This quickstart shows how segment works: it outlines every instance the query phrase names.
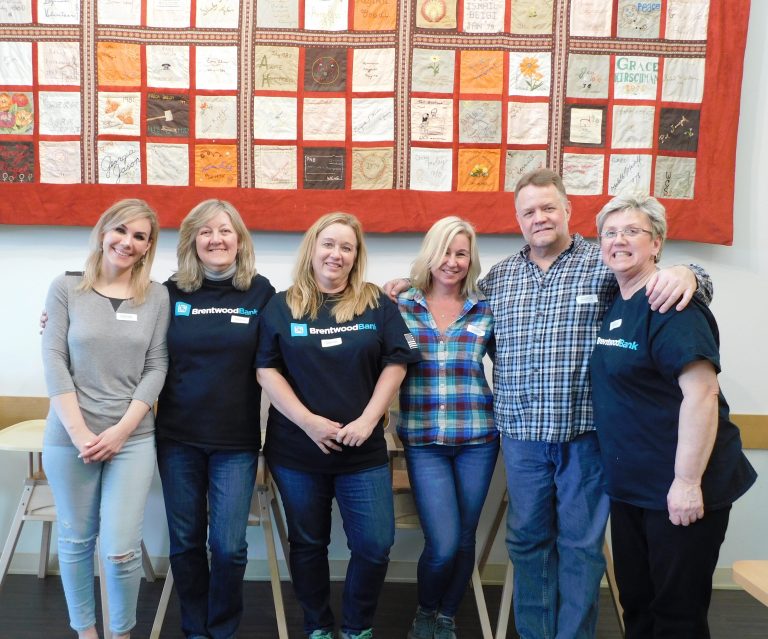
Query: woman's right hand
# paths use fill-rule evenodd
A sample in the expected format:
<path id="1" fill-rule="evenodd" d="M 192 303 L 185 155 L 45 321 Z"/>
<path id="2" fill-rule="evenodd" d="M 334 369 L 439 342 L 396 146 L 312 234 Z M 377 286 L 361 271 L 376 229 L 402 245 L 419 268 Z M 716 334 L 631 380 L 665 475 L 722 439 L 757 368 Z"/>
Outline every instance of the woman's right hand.
<path id="1" fill-rule="evenodd" d="M 42 335 L 45 328 L 48 320 L 48 316 L 47 312 L 44 308 L 41 313 L 39 321 L 40 327 L 40 334 Z"/>
<path id="2" fill-rule="evenodd" d="M 88 450 L 91 444 L 95 441 L 97 436 L 91 431 L 86 428 L 81 430 L 76 433 L 71 433 L 70 436 L 73 444 L 77 449 L 79 453 L 79 457 L 82 459 L 83 463 L 88 463 L 91 461 L 88 457 L 84 457 Z"/>
<path id="3" fill-rule="evenodd" d="M 340 423 L 332 421 L 319 415 L 311 414 L 302 425 L 304 431 L 320 449 L 325 454 L 330 454 L 331 450 L 339 451 L 343 450 L 336 440 L 337 436 L 342 427 Z"/>

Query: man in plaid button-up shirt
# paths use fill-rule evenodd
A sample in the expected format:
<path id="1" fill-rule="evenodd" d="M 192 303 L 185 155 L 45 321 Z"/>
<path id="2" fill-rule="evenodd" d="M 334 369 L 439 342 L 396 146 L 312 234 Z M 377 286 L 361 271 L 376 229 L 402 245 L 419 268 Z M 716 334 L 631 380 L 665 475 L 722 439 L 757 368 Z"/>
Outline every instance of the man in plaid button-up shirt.
<path id="1" fill-rule="evenodd" d="M 527 244 L 523 250 L 495 265 L 479 285 L 490 303 L 495 318 L 496 354 L 494 373 L 494 410 L 497 428 L 501 431 L 509 494 L 507 544 L 514 567 L 514 605 L 517 630 L 523 639 L 578 639 L 594 637 L 600 581 L 605 568 L 602 548 L 609 505 L 603 490 L 602 471 L 592 416 L 589 359 L 602 316 L 618 289 L 614 277 L 602 263 L 598 247 L 567 230 L 570 207 L 560 176 L 546 168 L 522 176 L 516 190 L 517 217 Z M 679 300 L 682 308 L 697 289 L 697 279 L 688 267 L 675 266 L 659 273 L 649 286 L 651 306 L 665 310 Z M 711 289 L 701 292 L 708 302 Z M 705 273 L 703 285 L 711 286 Z"/>

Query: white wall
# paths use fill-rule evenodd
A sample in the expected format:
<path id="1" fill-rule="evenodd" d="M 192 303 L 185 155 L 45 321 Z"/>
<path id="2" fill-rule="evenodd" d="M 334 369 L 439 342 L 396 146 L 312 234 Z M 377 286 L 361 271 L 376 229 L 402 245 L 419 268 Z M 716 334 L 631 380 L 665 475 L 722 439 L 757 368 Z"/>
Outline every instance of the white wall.
<path id="1" fill-rule="evenodd" d="M 753 2 L 747 45 L 738 140 L 734 240 L 731 247 L 675 242 L 665 248 L 665 264 L 695 262 L 705 265 L 715 281 L 716 296 L 712 306 L 721 328 L 723 374 L 719 378 L 733 412 L 768 414 L 768 393 L 766 389 L 766 363 L 768 359 L 768 340 L 764 336 L 765 319 L 768 315 L 768 95 L 768 2 Z M 0 287 L 0 395 L 45 395 L 39 351 L 38 317 L 49 282 L 64 269 L 80 269 L 84 260 L 88 229 L 79 228 L 0 226 L 0 261 L 2 276 Z M 747 454 L 760 475 L 757 485 L 735 505 L 728 534 L 720 559 L 722 570 L 738 558 L 768 558 L 768 451 L 752 451 Z M 369 235 L 369 280 L 380 282 L 407 272 L 420 240 L 416 235 Z M 297 234 L 254 233 L 259 268 L 279 290 L 287 287 L 294 254 L 300 239 Z M 24 455 L 0 453 L 0 539 L 5 539 L 18 498 L 26 463 Z M 152 556 L 161 557 L 168 550 L 160 486 L 156 481 L 148 504 L 146 542 Z M 522 245 L 520 236 L 485 236 L 481 238 L 481 254 L 485 269 Z M 171 273 L 175 262 L 176 231 L 163 231 L 153 276 L 162 281 Z M 394 561 L 410 562 L 416 560 L 420 547 L 419 532 L 401 531 L 393 553 Z M 37 553 L 39 525 L 28 524 L 19 546 L 19 560 L 13 563 L 16 570 L 26 569 L 23 555 Z M 331 558 L 343 560 L 347 555 L 340 526 L 336 528 Z M 250 532 L 252 558 L 264 558 L 263 546 L 256 530 Z M 500 563 L 505 559 L 503 546 L 498 539 L 490 561 Z M 0 190 L 0 207 L 13 206 L 6 198 Z M 488 511 L 481 527 L 481 539 L 490 521 Z M 501 482 L 497 476 L 491 497 L 499 493 Z"/>

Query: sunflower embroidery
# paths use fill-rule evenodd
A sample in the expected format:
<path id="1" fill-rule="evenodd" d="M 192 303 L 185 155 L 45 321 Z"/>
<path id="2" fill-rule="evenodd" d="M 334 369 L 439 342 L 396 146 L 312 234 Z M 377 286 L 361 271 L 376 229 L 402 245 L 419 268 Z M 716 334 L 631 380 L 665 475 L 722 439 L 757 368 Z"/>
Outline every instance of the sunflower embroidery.
<path id="1" fill-rule="evenodd" d="M 539 88 L 543 85 L 543 80 L 544 76 L 539 72 L 539 61 L 533 57 L 524 57 L 519 65 L 519 70 L 524 79 L 529 90 L 533 91 Z"/>

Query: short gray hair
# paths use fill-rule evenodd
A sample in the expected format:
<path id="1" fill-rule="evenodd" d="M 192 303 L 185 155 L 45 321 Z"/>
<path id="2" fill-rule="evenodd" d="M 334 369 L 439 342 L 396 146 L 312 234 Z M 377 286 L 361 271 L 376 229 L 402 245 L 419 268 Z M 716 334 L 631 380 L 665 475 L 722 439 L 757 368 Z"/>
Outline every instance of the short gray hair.
<path id="1" fill-rule="evenodd" d="M 601 235 L 607 217 L 611 214 L 628 210 L 634 210 L 645 214 L 651 226 L 652 239 L 660 238 L 662 242 L 654 261 L 658 262 L 667 236 L 667 225 L 665 208 L 654 196 L 630 195 L 623 195 L 615 197 L 603 206 L 596 216 L 597 234 Z"/>

